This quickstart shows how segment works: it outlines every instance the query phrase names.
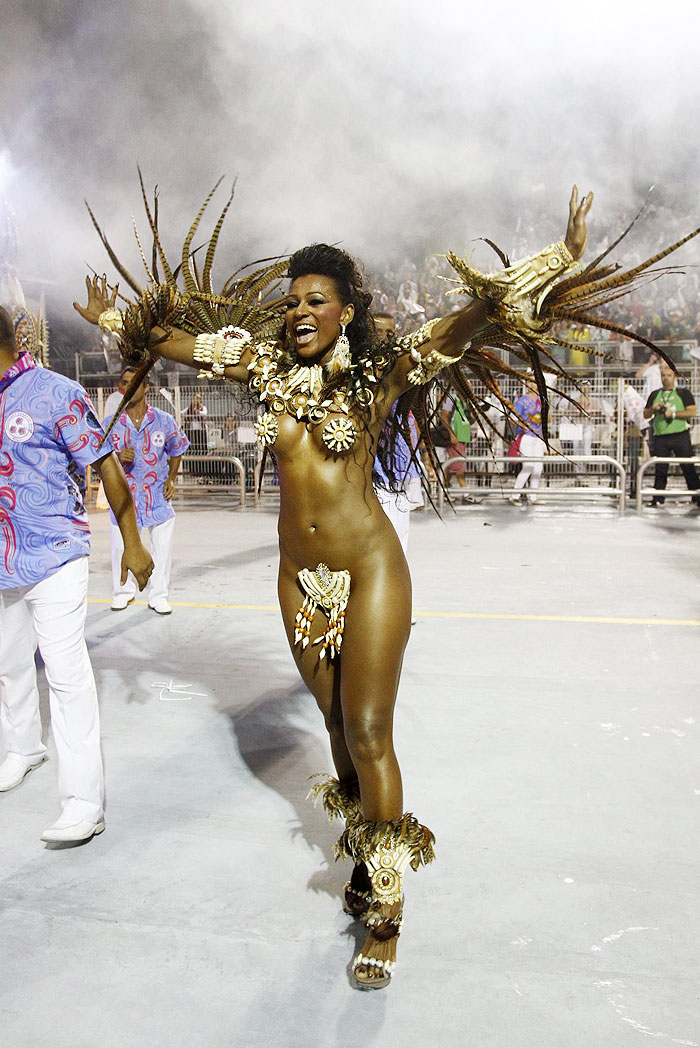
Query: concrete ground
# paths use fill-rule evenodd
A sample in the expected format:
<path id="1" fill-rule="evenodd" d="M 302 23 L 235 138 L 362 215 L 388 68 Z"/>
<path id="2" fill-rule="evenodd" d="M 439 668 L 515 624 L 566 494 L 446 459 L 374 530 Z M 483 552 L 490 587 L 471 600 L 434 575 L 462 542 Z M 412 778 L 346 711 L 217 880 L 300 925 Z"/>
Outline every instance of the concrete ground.
<path id="1" fill-rule="evenodd" d="M 96 514 L 87 636 L 100 690 L 108 800 L 106 833 L 83 847 L 51 851 L 38 838 L 57 813 L 54 758 L 1 799 L 0 1043 L 7 1048 L 313 1048 L 439 1045 L 443 1048 L 612 1048 L 700 1044 L 698 901 L 699 732 L 697 654 L 700 619 L 699 521 L 692 511 L 630 517 L 482 505 L 455 516 L 414 515 L 410 551 L 416 617 L 401 682 L 396 731 L 407 805 L 436 832 L 438 862 L 407 878 L 406 914 L 395 977 L 389 990 L 363 994 L 350 987 L 349 965 L 362 933 L 341 911 L 340 893 L 347 871 L 331 860 L 335 830 L 305 800 L 308 776 L 331 767 L 320 717 L 295 673 L 275 606 L 276 537 L 273 511 L 179 508 L 170 618 L 158 618 L 142 602 L 119 614 L 111 612 L 106 516 Z"/>

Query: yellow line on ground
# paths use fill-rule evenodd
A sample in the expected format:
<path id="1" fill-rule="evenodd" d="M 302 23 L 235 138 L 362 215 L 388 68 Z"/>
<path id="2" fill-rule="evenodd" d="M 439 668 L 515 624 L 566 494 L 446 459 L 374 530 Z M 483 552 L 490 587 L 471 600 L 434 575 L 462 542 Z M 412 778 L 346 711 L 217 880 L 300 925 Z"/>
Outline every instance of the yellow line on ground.
<path id="1" fill-rule="evenodd" d="M 414 616 L 428 618 L 469 619 L 480 620 L 564 622 L 598 624 L 700 627 L 700 620 L 690 619 L 637 618 L 625 617 L 565 615 L 512 613 L 414 611 Z M 171 602 L 172 607 L 237 610 L 270 611 L 278 612 L 278 605 L 266 605 L 196 602 Z M 111 599 L 90 598 L 88 602 L 92 604 L 111 604 Z M 135 601 L 136 605 L 146 606 L 146 601 Z"/>

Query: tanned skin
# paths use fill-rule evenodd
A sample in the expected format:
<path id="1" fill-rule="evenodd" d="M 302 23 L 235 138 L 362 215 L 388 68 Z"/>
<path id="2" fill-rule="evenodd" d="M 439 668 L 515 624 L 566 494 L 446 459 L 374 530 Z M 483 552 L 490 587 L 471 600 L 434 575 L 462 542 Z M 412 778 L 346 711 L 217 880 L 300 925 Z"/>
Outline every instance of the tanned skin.
<path id="1" fill-rule="evenodd" d="M 368 426 L 357 425 L 357 437 L 350 452 L 335 455 L 322 442 L 322 426 L 312 426 L 285 413 L 278 417 L 278 435 L 272 449 L 278 468 L 280 488 L 279 546 L 280 556 L 278 591 L 283 620 L 296 666 L 325 718 L 338 777 L 344 783 L 359 782 L 363 815 L 366 820 L 396 820 L 404 812 L 401 777 L 393 743 L 393 714 L 404 651 L 411 628 L 411 578 L 398 538 L 372 488 L 373 448 L 396 399 L 408 388 L 407 374 L 415 365 L 407 354 L 401 356 L 376 398 Z M 351 323 L 354 307 L 343 302 L 333 279 L 313 274 L 297 278 L 290 287 L 286 317 L 287 339 L 302 364 L 324 364 L 330 359 L 342 325 Z M 301 568 L 315 568 L 321 560 L 333 571 L 348 569 L 352 580 L 341 656 L 333 661 L 318 658 L 318 647 L 311 644 L 303 651 L 293 644 L 295 617 L 304 597 L 296 577 Z M 474 302 L 438 322 L 420 351 L 424 356 L 434 349 L 447 356 L 459 357 L 464 344 L 486 324 L 484 305 Z M 570 201 L 566 244 L 576 260 L 582 256 L 586 242 L 586 218 L 592 202 L 592 193 L 580 200 L 575 186 Z M 116 292 L 109 293 L 104 279 L 87 278 L 88 307 L 74 303 L 81 315 L 96 324 L 100 312 L 114 305 Z M 194 337 L 176 329 L 166 342 L 158 342 L 157 353 L 168 359 L 199 368 L 193 359 Z M 247 384 L 250 351 L 245 352 L 237 366 L 226 368 L 226 378 Z M 313 623 L 312 642 L 324 631 L 326 618 L 318 611 Z M 296 335 L 301 323 L 314 329 L 313 334 Z M 154 339 L 164 334 L 156 329 Z"/>

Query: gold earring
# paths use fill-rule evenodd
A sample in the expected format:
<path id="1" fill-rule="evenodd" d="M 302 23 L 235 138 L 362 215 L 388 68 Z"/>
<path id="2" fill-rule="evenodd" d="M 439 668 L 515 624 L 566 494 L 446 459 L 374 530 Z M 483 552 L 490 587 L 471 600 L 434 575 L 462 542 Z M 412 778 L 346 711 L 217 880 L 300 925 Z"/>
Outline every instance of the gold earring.
<path id="1" fill-rule="evenodd" d="M 330 375 L 334 375 L 341 371 L 349 370 L 351 363 L 350 343 L 345 333 L 346 329 L 346 324 L 340 324 L 341 332 L 337 338 L 332 355 L 327 365 L 327 370 Z"/>

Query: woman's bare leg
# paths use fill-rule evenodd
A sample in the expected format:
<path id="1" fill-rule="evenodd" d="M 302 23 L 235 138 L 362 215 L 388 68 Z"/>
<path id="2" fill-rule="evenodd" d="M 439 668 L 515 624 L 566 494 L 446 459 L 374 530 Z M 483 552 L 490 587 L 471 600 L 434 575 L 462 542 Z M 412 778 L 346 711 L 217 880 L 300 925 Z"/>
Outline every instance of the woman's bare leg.
<path id="1" fill-rule="evenodd" d="M 393 715 L 404 650 L 410 631 L 411 601 L 410 577 L 402 557 L 398 570 L 372 572 L 354 580 L 346 617 L 346 625 L 341 656 L 340 689 L 345 741 L 359 780 L 363 814 L 366 820 L 395 820 L 404 812 L 401 777 L 393 743 Z"/>
<path id="2" fill-rule="evenodd" d="M 324 719 L 329 735 L 332 755 L 338 779 L 342 783 L 351 785 L 357 782 L 357 774 L 345 741 L 340 694 L 340 667 L 338 661 L 319 660 L 318 649 L 311 642 L 303 652 L 294 642 L 295 618 L 303 599 L 296 577 L 285 578 L 281 571 L 278 589 L 283 620 L 289 643 L 302 679 L 315 699 Z M 345 886 L 345 910 L 350 916 L 361 917 L 367 912 L 371 899 L 371 882 L 364 862 L 355 864 L 349 881 Z M 323 632 L 325 617 L 319 611 L 311 641 Z"/>
<path id="3" fill-rule="evenodd" d="M 323 631 L 326 622 L 323 615 L 319 610 L 309 645 L 303 652 L 300 646 L 294 644 L 294 634 L 295 618 L 303 600 L 303 596 L 295 576 L 288 577 L 281 571 L 278 590 L 284 626 L 293 656 L 301 677 L 314 698 L 323 716 L 329 735 L 332 754 L 338 778 L 341 782 L 350 783 L 357 781 L 357 774 L 345 742 L 340 694 L 340 679 L 339 666 L 327 659 L 320 660 L 318 656 L 319 648 L 312 643 Z"/>

